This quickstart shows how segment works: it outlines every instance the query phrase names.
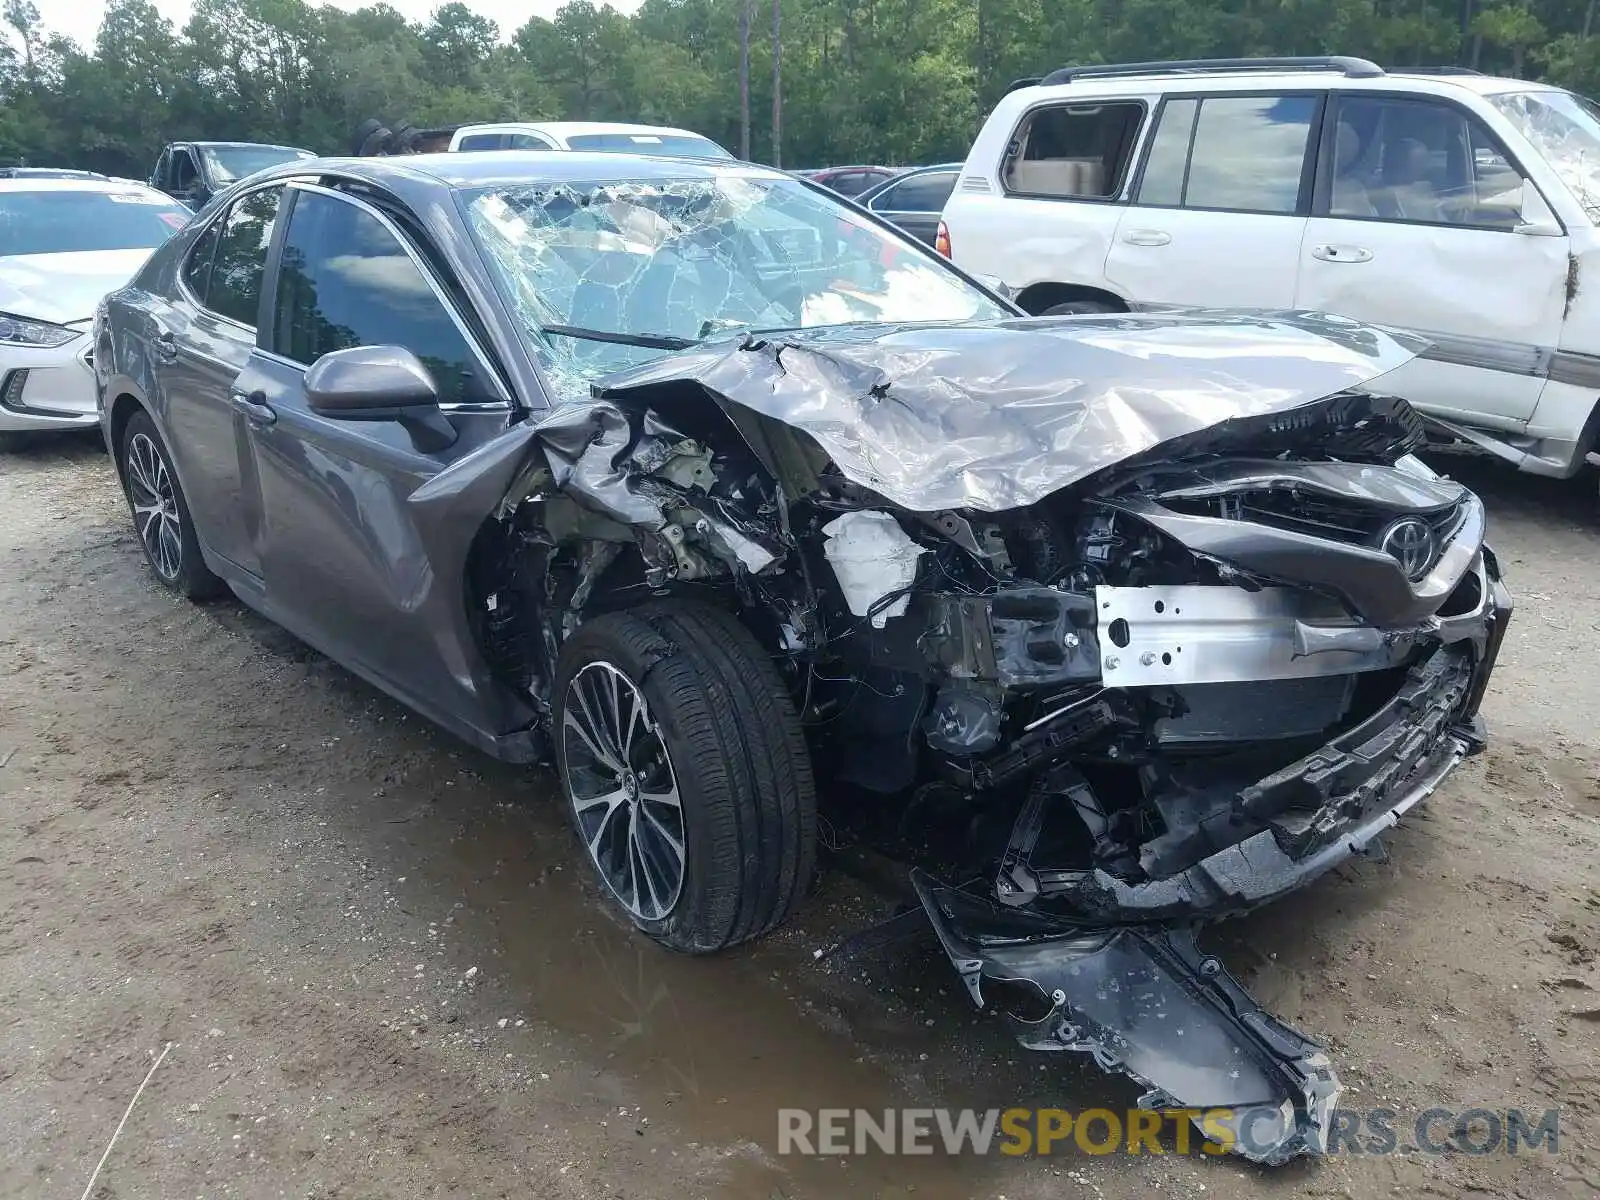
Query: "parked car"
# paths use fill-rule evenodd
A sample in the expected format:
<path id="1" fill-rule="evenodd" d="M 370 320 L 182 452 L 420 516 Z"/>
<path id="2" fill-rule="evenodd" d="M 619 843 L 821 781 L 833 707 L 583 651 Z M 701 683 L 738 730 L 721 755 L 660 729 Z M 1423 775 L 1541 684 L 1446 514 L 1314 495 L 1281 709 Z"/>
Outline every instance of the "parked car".
<path id="1" fill-rule="evenodd" d="M 878 165 L 852 165 L 800 170 L 795 173 L 822 185 L 843 196 L 853 197 L 901 173 L 905 169 Z"/>
<path id="2" fill-rule="evenodd" d="M 1011 1012 L 1028 1047 L 1081 1050 L 1137 1077 L 1164 1108 L 1233 1106 L 1238 1151 L 1267 1163 L 1325 1147 L 1339 1083 L 1323 1051 L 1262 1011 L 1194 938 L 1191 925 L 1280 897 L 1369 846 L 1484 741 L 1477 713 L 1511 609 L 1476 496 L 1418 463 L 1419 418 L 1382 386 L 1419 344 L 1350 321 L 1311 314 L 1149 314 L 1030 320 L 925 248 L 782 171 L 697 159 L 565 154 L 326 160 L 278 167 L 233 188 L 105 302 L 95 341 L 104 423 L 144 555 L 162 585 L 195 598 L 229 587 L 247 604 L 492 756 L 554 763 L 571 821 L 607 902 L 650 937 L 680 952 L 713 952 L 771 930 L 803 900 L 815 865 L 818 794 L 839 799 L 838 831 L 874 822 L 906 857 L 925 911 L 975 1001 Z M 813 232 L 804 257 L 784 272 L 770 237 L 802 225 Z"/>
<path id="3" fill-rule="evenodd" d="M 1554 87 L 1466 72 L 1386 71 L 1356 58 L 1238 60 L 1069 68 L 1023 84 L 1000 101 L 976 141 L 943 217 L 955 260 L 1035 313 L 1100 312 L 1167 304 L 1290 307 L 1330 311 L 1422 334 L 1432 345 L 1387 384 L 1432 417 L 1436 434 L 1481 448 L 1537 474 L 1571 476 L 1595 450 L 1600 421 L 1600 289 L 1583 284 L 1600 268 L 1600 107 Z"/>
<path id="4" fill-rule="evenodd" d="M 98 302 L 107 292 L 126 283 L 153 249 L 186 223 L 190 213 L 166 197 L 140 184 L 120 184 L 102 179 L 28 177 L 0 179 L 0 451 L 22 434 L 94 427 L 97 420 L 94 381 L 89 362 L 92 340 L 88 330 Z"/>
<path id="5" fill-rule="evenodd" d="M 963 163 L 947 163 L 914 169 L 881 182 L 856 197 L 857 203 L 930 245 L 934 244 L 943 208 L 963 167 Z"/>
<path id="6" fill-rule="evenodd" d="M 98 172 L 73 169 L 41 167 L 14 167 L 0 167 L 0 179 L 105 179 L 108 177 Z"/>
<path id="7" fill-rule="evenodd" d="M 312 151 L 294 147 L 255 143 L 203 142 L 172 142 L 163 149 L 149 180 L 150 186 L 171 196 L 193 210 L 199 210 L 217 192 L 234 182 L 262 170 L 285 162 L 313 157 Z"/>
<path id="8" fill-rule="evenodd" d="M 510 122 L 461 126 L 454 131 L 448 148 L 453 151 L 501 150 L 507 149 L 572 151 L 664 155 L 699 158 L 732 159 L 731 153 L 713 141 L 693 131 L 649 125 L 608 122 L 553 121 L 549 122 Z"/>

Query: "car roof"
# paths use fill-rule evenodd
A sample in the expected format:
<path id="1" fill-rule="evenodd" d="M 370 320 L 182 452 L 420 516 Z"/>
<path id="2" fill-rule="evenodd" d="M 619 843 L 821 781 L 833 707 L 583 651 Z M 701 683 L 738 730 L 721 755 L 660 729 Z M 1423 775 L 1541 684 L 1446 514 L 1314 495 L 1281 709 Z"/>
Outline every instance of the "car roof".
<path id="1" fill-rule="evenodd" d="M 1412 91 L 1445 96 L 1464 93 L 1490 95 L 1524 91 L 1556 91 L 1550 85 L 1496 76 L 1399 70 L 1366 77 L 1349 76 L 1333 68 L 1326 70 L 1299 70 L 1287 71 L 1253 70 L 1191 72 L 1178 69 L 1111 75 L 1096 75 L 1057 84 L 1036 83 L 1016 88 L 1007 98 L 1020 97 L 1023 106 L 1053 97 L 1090 99 L 1175 92 L 1192 93 L 1287 90 L 1392 91 L 1399 82 Z"/>
<path id="2" fill-rule="evenodd" d="M 20 178 L 0 178 L 0 193 L 37 192 L 87 192 L 123 194 L 133 191 L 157 197 L 176 207 L 176 201 L 140 182 L 98 178 L 56 178 L 24 177 Z"/>
<path id="3" fill-rule="evenodd" d="M 170 143 L 170 145 L 215 148 L 265 148 L 286 150 L 304 153 L 314 153 L 303 148 L 284 144 L 243 141 L 224 141 L 186 140 Z"/>
<path id="4" fill-rule="evenodd" d="M 81 169 L 46 167 L 18 167 L 0 167 L 0 178 L 36 178 L 93 179 L 103 179 L 107 178 L 103 173 Z"/>
<path id="5" fill-rule="evenodd" d="M 274 179 L 302 177 L 321 173 L 366 181 L 381 186 L 404 180 L 456 189 L 481 187 L 571 183 L 601 183 L 629 180 L 672 180 L 729 177 L 791 178 L 785 171 L 731 160 L 573 151 L 558 154 L 508 151 L 458 151 L 426 154 L 373 157 L 327 157 L 280 164 L 250 177 L 252 185 Z"/>
<path id="6" fill-rule="evenodd" d="M 691 130 L 656 125 L 616 122 L 563 121 L 510 121 L 506 122 L 482 123 L 461 126 L 456 132 L 460 134 L 523 130 L 546 133 L 559 137 L 581 136 L 591 134 L 647 134 L 693 137 L 711 141 L 702 134 Z"/>

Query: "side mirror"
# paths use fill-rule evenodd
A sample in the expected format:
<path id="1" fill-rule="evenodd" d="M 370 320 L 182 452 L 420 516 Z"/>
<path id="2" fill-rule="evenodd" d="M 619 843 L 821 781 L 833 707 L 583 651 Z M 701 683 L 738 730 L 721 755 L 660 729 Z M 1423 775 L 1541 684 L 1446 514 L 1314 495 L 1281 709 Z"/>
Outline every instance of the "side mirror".
<path id="1" fill-rule="evenodd" d="M 1514 231 L 1525 236 L 1554 237 L 1564 236 L 1562 226 L 1533 182 L 1525 179 L 1522 184 L 1522 194 L 1519 209 L 1519 218 Z"/>
<path id="2" fill-rule="evenodd" d="M 430 372 L 412 352 L 400 346 L 360 346 L 329 352 L 312 364 L 304 378 L 303 385 L 310 410 L 326 417 L 348 420 L 393 420 L 408 429 L 418 450 L 429 454 L 446 448 L 455 442 L 458 433 L 441 412 L 439 390 Z"/>

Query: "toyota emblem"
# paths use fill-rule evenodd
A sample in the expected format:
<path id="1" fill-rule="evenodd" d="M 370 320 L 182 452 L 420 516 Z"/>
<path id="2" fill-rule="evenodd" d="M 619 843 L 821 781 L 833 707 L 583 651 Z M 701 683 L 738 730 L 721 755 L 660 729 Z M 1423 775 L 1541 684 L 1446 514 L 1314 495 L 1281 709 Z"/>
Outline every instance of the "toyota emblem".
<path id="1" fill-rule="evenodd" d="M 1408 517 L 1394 522 L 1384 532 L 1380 541 L 1380 549 L 1396 560 L 1409 580 L 1416 582 L 1426 575 L 1434 561 L 1436 546 L 1435 534 L 1426 522 L 1418 518 Z"/>

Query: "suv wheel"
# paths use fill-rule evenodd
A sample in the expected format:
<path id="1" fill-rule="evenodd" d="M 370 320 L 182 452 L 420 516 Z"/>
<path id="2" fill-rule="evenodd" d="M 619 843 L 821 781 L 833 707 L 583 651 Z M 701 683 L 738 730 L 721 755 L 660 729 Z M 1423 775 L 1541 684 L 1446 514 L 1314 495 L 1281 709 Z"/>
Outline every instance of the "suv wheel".
<path id="1" fill-rule="evenodd" d="M 170 464 L 170 456 L 151 418 L 142 410 L 131 417 L 123 431 L 118 464 L 141 547 L 147 562 L 162 585 L 194 601 L 219 595 L 226 585 L 205 566 L 182 489 Z"/>
<path id="2" fill-rule="evenodd" d="M 698 954 L 720 950 L 770 931 L 794 909 L 810 883 L 815 861 L 816 817 L 812 769 L 798 715 L 770 659 L 743 624 L 719 609 L 699 603 L 665 601 L 598 617 L 584 624 L 562 647 L 553 693 L 553 729 L 557 762 L 571 821 L 611 903 L 645 934 L 674 950 Z"/>

